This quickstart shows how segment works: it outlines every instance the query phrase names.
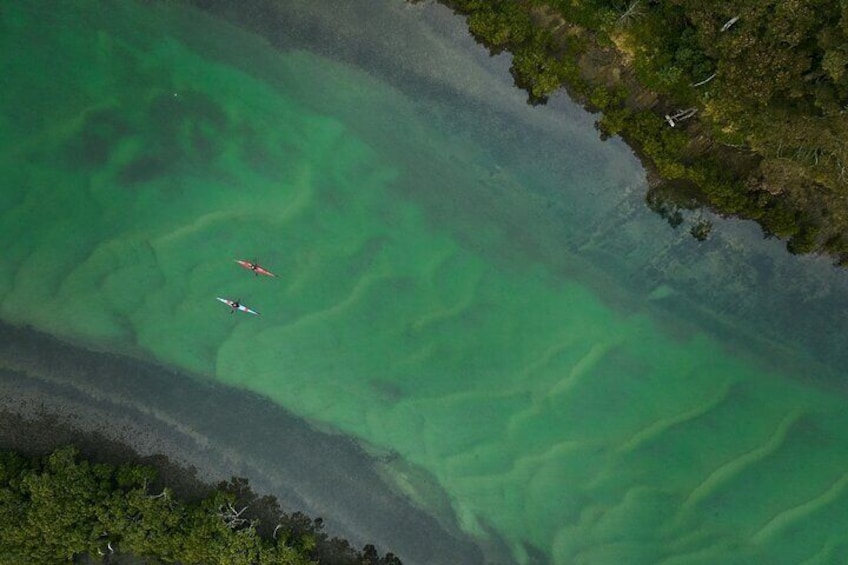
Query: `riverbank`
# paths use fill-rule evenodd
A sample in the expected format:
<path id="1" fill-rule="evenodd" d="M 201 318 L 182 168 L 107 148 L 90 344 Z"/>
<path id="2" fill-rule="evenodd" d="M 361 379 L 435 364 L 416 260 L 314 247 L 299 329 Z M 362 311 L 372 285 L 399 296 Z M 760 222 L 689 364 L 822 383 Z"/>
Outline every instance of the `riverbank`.
<path id="1" fill-rule="evenodd" d="M 77 445 L 85 456 L 108 462 L 129 462 L 156 466 L 162 480 L 187 497 L 202 497 L 211 485 L 234 476 L 247 477 L 256 493 L 275 495 L 285 512 L 299 511 L 324 519 L 326 533 L 349 540 L 355 548 L 373 542 L 380 553 L 393 552 L 406 563 L 482 563 L 481 551 L 471 542 L 446 529 L 382 479 L 376 460 L 347 438 L 317 431 L 307 423 L 291 416 L 259 396 L 208 383 L 162 367 L 116 355 L 93 352 L 66 344 L 44 334 L 0 324 L 0 446 L 39 456 L 67 444 Z"/>
<path id="2" fill-rule="evenodd" d="M 685 5 L 666 6 L 638 1 L 622 4 L 620 12 L 590 2 L 570 7 L 541 2 L 480 3 L 463 0 L 437 0 L 465 17 L 470 33 L 493 53 L 508 51 L 513 57 L 511 70 L 517 86 L 527 91 L 530 103 L 544 102 L 549 94 L 562 87 L 590 111 L 601 112 L 598 123 L 602 136 L 620 135 L 640 157 L 652 180 L 646 203 L 676 228 L 683 224 L 697 240 L 708 238 L 712 225 L 698 210 L 704 207 L 722 216 L 755 220 L 766 237 L 782 238 L 790 252 L 830 255 L 840 265 L 848 264 L 848 208 L 844 164 L 848 159 L 840 142 L 848 125 L 844 109 L 846 86 L 833 42 L 841 34 L 833 4 L 824 3 L 795 17 L 760 2 L 736 13 L 733 6 L 707 11 Z"/>

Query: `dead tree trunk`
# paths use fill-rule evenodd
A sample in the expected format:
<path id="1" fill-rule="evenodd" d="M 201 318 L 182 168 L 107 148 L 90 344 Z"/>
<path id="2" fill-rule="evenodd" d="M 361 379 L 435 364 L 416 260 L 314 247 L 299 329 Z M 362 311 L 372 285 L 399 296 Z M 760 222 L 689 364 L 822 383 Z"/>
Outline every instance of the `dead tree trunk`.
<path id="1" fill-rule="evenodd" d="M 241 518 L 242 513 L 249 507 L 247 505 L 240 510 L 236 510 L 232 503 L 228 502 L 226 506 L 220 507 L 218 515 L 230 529 L 235 529 L 247 523 L 247 519 Z"/>
<path id="2" fill-rule="evenodd" d="M 731 28 L 740 18 L 740 16 L 736 15 L 738 16 L 735 16 L 729 20 L 720 28 L 720 32 L 724 32 Z"/>
<path id="3" fill-rule="evenodd" d="M 672 115 L 665 114 L 665 119 L 671 127 L 675 127 L 677 123 L 681 122 L 690 118 L 694 116 L 698 112 L 697 108 L 692 107 L 684 110 L 681 110 Z"/>
<path id="4" fill-rule="evenodd" d="M 698 82 L 691 85 L 693 87 L 698 87 L 708 83 L 716 77 L 717 73 L 713 73 L 713 74 L 703 80 Z"/>

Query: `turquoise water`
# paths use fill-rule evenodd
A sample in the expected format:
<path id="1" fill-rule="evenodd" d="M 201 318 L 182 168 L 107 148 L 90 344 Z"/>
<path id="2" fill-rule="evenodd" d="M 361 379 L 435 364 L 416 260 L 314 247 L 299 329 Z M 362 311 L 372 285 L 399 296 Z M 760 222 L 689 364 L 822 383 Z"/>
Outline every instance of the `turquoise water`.
<path id="1" fill-rule="evenodd" d="M 77 2 L 73 5 L 34 4 L 2 7 L 0 117 L 0 238 L 6 246 L 0 264 L 0 316 L 97 348 L 148 357 L 263 395 L 320 426 L 358 437 L 377 452 L 393 452 L 384 469 L 413 499 L 482 540 L 502 538 L 515 561 L 549 560 L 558 563 L 839 563 L 847 556 L 848 418 L 845 398 L 822 385 L 833 378 L 841 325 L 795 340 L 796 333 L 832 319 L 798 316 L 797 295 L 814 315 L 844 303 L 840 276 L 814 260 L 791 263 L 775 245 L 750 242 L 745 226 L 717 221 L 725 234 L 701 249 L 642 210 L 643 173 L 623 146 L 598 142 L 590 120 L 559 99 L 548 109 L 531 110 L 498 78 L 497 103 L 483 113 L 489 69 L 468 46 L 466 84 L 451 73 L 466 97 L 452 106 L 449 96 L 418 96 L 376 71 L 302 47 L 275 52 L 259 38 L 187 9 Z M 256 278 L 233 263 L 234 258 L 258 259 L 281 278 Z M 239 298 L 262 317 L 231 316 L 214 296 Z M 421 16 L 389 1 L 384 9 L 408 24 Z M 433 493 L 416 469 L 433 476 L 443 493 Z M 802 278 L 785 284 L 798 268 L 821 285 Z M 779 305 L 779 314 L 762 313 L 769 300 Z"/>

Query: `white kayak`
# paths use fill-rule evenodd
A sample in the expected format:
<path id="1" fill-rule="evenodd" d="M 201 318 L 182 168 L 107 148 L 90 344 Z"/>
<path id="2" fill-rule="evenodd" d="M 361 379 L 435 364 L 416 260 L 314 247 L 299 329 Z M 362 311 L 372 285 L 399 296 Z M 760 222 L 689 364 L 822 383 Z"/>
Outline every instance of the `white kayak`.
<path id="1" fill-rule="evenodd" d="M 231 313 L 237 310 L 248 313 L 256 315 L 260 315 L 259 313 L 239 303 L 239 302 L 220 297 L 216 297 L 219 301 L 227 305 L 231 308 Z"/>

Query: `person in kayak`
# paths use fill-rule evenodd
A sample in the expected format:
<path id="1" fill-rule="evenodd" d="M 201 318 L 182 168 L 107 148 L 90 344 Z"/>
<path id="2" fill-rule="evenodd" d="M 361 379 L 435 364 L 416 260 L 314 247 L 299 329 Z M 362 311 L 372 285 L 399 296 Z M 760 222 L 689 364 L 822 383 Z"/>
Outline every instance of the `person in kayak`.
<path id="1" fill-rule="evenodd" d="M 261 275 L 272 277 L 276 277 L 276 275 L 258 264 L 255 260 L 251 261 L 242 259 L 236 259 L 235 261 L 241 266 L 246 269 L 252 271 L 256 276 Z"/>
<path id="2" fill-rule="evenodd" d="M 230 312 L 231 314 L 237 311 L 239 311 L 254 315 L 260 315 L 260 313 L 247 307 L 240 302 L 240 299 L 236 300 L 231 300 L 227 298 L 216 297 L 217 300 L 227 305 L 231 309 Z"/>

